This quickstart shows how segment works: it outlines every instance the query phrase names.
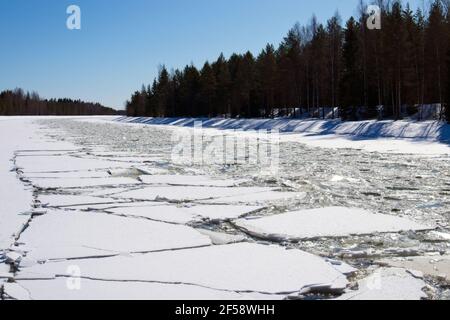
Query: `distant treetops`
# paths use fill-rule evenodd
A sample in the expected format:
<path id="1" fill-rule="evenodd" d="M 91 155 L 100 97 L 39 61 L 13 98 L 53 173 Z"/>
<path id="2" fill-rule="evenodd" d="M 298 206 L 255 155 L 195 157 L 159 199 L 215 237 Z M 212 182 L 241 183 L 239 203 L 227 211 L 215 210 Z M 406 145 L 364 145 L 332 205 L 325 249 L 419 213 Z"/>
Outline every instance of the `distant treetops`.
<path id="1" fill-rule="evenodd" d="M 91 103 L 78 100 L 64 99 L 41 99 L 37 93 L 33 92 L 34 93 L 25 92 L 21 89 L 16 89 L 12 91 L 8 90 L 0 93 L 0 115 L 6 116 L 15 115 L 89 115 L 115 115 L 119 113 L 114 109 L 105 107 L 98 103 Z"/>
<path id="2" fill-rule="evenodd" d="M 418 8 L 414 13 L 409 5 L 403 6 L 400 1 L 380 1 L 382 26 L 381 30 L 369 30 L 366 25 L 367 15 L 364 6 L 359 7 L 359 17 L 349 19 L 343 28 L 338 12 L 324 24 L 319 23 L 314 16 L 306 27 L 296 23 L 278 47 L 267 45 L 256 58 L 249 52 L 242 54 L 233 54 L 228 60 L 222 55 L 213 63 L 206 62 L 200 70 L 191 64 L 182 70 L 168 71 L 164 65 L 160 67 L 159 76 L 149 85 L 134 93 L 127 103 L 128 116 L 205 117 L 223 116 L 238 117 L 269 117 L 283 115 L 301 116 L 305 114 L 325 117 L 325 109 L 333 111 L 333 117 L 338 115 L 345 120 L 382 117 L 401 118 L 407 105 L 411 112 L 426 104 L 449 104 L 450 86 L 450 24 L 448 0 L 434 0 L 424 12 Z M 443 110 L 439 117 L 450 116 L 449 106 L 445 114 Z"/>

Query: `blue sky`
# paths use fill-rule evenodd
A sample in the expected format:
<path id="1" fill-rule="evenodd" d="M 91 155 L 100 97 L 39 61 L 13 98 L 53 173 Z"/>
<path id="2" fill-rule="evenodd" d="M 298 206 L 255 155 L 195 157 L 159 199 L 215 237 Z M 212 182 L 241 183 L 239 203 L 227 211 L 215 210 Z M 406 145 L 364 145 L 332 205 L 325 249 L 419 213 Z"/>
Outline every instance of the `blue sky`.
<path id="1" fill-rule="evenodd" d="M 44 97 L 67 97 L 99 102 L 115 108 L 122 108 L 126 99 L 144 83 L 150 83 L 157 74 L 158 65 L 164 64 L 170 69 L 184 66 L 191 63 L 200 66 L 207 60 L 215 60 L 222 51 L 227 56 L 234 52 L 244 52 L 249 50 L 256 54 L 268 43 L 278 44 L 291 26 L 296 22 L 306 24 L 314 13 L 322 23 L 338 9 L 344 19 L 356 14 L 357 0 L 149 0 L 0 0 L 0 90 L 21 87 L 27 90 L 36 90 Z M 72 4 L 80 6 L 82 13 L 82 29 L 69 31 L 66 27 L 66 8 Z M 411 0 L 412 5 L 422 0 Z"/>

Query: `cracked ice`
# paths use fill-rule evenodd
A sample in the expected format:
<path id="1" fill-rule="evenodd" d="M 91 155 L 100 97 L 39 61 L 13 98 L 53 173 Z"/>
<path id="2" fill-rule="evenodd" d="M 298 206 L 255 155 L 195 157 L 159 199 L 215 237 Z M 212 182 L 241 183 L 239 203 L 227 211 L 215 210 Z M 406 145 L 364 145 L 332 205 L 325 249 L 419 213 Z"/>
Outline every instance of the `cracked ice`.
<path id="1" fill-rule="evenodd" d="M 114 117 L 64 119 L 0 118 L 1 137 L 9 136 L 8 132 L 18 132 L 12 139 L 2 139 L 0 183 L 2 202 L 0 226 L 0 285 L 6 299 L 298 299 L 309 297 L 352 299 L 376 299 L 385 296 L 394 299 L 438 298 L 443 291 L 436 279 L 441 279 L 448 268 L 449 243 L 448 188 L 449 162 L 441 160 L 446 157 L 375 153 L 349 149 L 333 150 L 301 144 L 290 136 L 282 145 L 280 174 L 261 174 L 258 165 L 226 165 L 184 166 L 171 161 L 171 134 L 179 128 L 135 125 L 114 122 Z M 79 268 L 80 290 L 68 290 L 72 266 Z M 439 271 L 426 265 L 432 258 Z M 447 173 L 447 178 L 436 175 L 436 171 Z M 356 283 L 360 285 L 358 290 L 349 289 Z M 434 292 L 422 291 L 428 285 Z"/>

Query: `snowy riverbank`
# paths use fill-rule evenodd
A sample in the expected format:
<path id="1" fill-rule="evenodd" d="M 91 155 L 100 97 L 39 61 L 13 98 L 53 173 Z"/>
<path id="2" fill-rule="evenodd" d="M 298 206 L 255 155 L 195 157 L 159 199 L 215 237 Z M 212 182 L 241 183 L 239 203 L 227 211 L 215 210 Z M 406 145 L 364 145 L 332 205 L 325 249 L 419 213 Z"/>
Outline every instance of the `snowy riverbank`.
<path id="1" fill-rule="evenodd" d="M 283 119 L 229 119 L 175 118 L 142 118 L 121 117 L 116 119 L 117 122 L 126 123 L 162 126 L 171 126 L 192 128 L 197 123 L 201 122 L 204 129 L 232 130 L 248 132 L 263 130 L 275 130 L 282 133 L 282 141 L 300 142 L 313 147 L 360 149 L 371 152 L 404 153 L 427 155 L 450 155 L 450 125 L 436 121 L 426 121 L 422 122 L 410 121 L 371 121 L 343 122 L 339 120 L 305 120 Z"/>

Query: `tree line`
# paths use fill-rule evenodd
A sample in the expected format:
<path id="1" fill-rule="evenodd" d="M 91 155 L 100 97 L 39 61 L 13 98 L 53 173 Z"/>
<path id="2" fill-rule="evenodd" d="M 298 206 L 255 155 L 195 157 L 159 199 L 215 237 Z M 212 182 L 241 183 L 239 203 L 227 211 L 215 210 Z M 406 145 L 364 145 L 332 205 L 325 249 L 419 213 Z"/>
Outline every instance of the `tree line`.
<path id="1" fill-rule="evenodd" d="M 190 64 L 182 70 L 168 71 L 164 65 L 160 67 L 159 74 L 152 84 L 135 92 L 126 104 L 127 116 L 173 117 L 272 117 L 276 116 L 311 117 L 340 117 L 344 120 L 380 118 L 400 119 L 406 115 L 416 114 L 420 121 L 424 105 L 440 104 L 439 118 L 450 117 L 449 97 L 450 93 L 450 31 L 449 0 L 433 0 L 426 9 L 412 10 L 409 4 L 403 5 L 401 1 L 377 0 L 376 4 L 381 8 L 382 29 L 369 30 L 366 25 L 368 17 L 365 4 L 359 3 L 359 18 L 352 17 L 343 25 L 338 12 L 323 25 L 314 16 L 305 27 L 297 23 L 287 34 L 278 47 L 268 44 L 256 58 L 252 53 L 233 54 L 227 60 L 222 53 L 214 63 L 206 62 L 200 70 Z"/>
<path id="2" fill-rule="evenodd" d="M 41 99 L 36 92 L 25 92 L 21 89 L 16 89 L 14 90 L 7 90 L 0 93 L 0 115 L 6 116 L 17 115 L 58 115 L 56 116 L 67 115 L 75 116 L 82 115 L 116 115 L 117 111 L 111 108 L 105 107 L 98 103 L 85 102 L 80 100 L 64 99 Z"/>

